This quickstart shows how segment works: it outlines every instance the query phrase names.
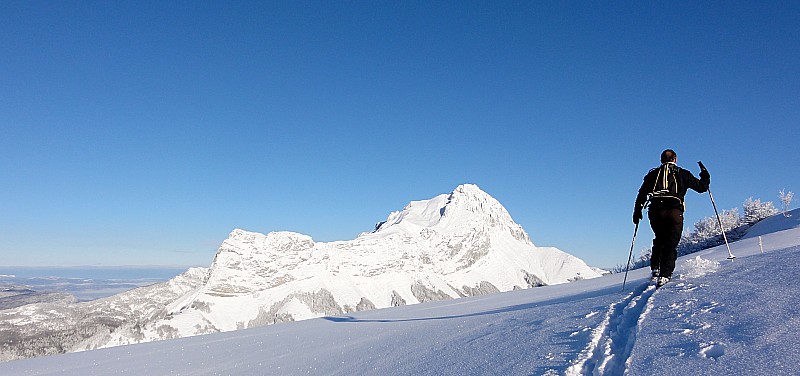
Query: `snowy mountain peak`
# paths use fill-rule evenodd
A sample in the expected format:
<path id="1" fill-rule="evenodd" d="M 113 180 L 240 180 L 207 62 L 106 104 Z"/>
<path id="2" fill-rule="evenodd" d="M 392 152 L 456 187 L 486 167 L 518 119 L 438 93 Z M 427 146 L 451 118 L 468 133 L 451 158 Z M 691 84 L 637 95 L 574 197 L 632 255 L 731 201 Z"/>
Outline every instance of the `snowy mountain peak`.
<path id="1" fill-rule="evenodd" d="M 197 269 L 169 282 L 170 293 L 160 293 L 158 306 L 113 331 L 102 333 L 91 340 L 92 346 L 109 346 L 197 335 L 378 308 L 383 308 L 557 284 L 601 276 L 582 261 L 555 248 L 533 246 L 525 232 L 498 201 L 474 184 L 463 184 L 448 194 L 441 194 L 428 200 L 412 201 L 403 210 L 392 213 L 374 232 L 363 234 L 352 240 L 329 242 L 315 242 L 307 235 L 283 231 L 264 234 L 236 229 L 221 244 L 208 271 Z"/>
<path id="2" fill-rule="evenodd" d="M 500 203 L 488 194 L 480 189 L 477 185 L 471 184 L 465 184 L 459 186 L 448 196 L 445 209 L 442 214 L 447 214 L 447 208 L 457 208 L 475 214 L 500 214 L 506 212 Z"/>
<path id="3" fill-rule="evenodd" d="M 527 233 L 513 220 L 508 212 L 497 200 L 474 184 L 462 184 L 449 194 L 440 195 L 429 200 L 413 201 L 401 211 L 391 213 L 387 219 L 376 227 L 375 233 L 382 233 L 386 234 L 400 232 L 410 234 L 417 234 L 427 228 L 442 233 L 458 234 L 484 232 L 490 228 L 509 233 L 516 239 L 532 245 Z"/>
<path id="4" fill-rule="evenodd" d="M 480 200 L 493 199 L 490 195 L 481 189 L 475 184 L 461 184 L 455 188 L 453 192 L 450 193 L 451 198 L 455 196 L 462 196 L 469 199 Z"/>

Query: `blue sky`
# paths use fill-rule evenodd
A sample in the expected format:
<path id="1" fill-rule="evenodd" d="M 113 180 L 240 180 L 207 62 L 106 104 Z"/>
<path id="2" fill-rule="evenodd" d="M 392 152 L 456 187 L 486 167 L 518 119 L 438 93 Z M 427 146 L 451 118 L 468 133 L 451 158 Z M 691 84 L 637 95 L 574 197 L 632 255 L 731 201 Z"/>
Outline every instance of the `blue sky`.
<path id="1" fill-rule="evenodd" d="M 777 201 L 778 190 L 800 191 L 798 141 L 800 131 L 800 2 L 439 2 L 58 2 L 0 2 L 0 7 L 0 151 L 0 265 L 209 265 L 217 248 L 234 227 L 260 232 L 287 230 L 308 234 L 318 241 L 350 240 L 411 201 L 430 198 L 473 182 L 499 200 L 540 246 L 556 246 L 597 266 L 612 266 L 626 260 L 633 228 L 630 217 L 637 188 L 664 148 L 675 148 L 680 164 L 697 174 L 696 160 L 703 160 L 712 173 L 712 191 L 720 209 L 738 207 L 748 196 Z M 688 194 L 686 226 L 714 213 L 707 196 Z M 651 234 L 644 228 L 635 248 L 646 248 Z"/>

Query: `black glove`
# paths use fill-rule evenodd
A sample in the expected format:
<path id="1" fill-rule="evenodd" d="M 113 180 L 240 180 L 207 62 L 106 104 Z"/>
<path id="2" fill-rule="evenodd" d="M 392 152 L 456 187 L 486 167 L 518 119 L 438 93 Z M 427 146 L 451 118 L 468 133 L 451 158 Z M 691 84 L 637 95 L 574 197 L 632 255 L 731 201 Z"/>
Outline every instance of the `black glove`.
<path id="1" fill-rule="evenodd" d="M 641 209 L 635 209 L 633 213 L 633 223 L 638 225 L 639 222 L 643 217 Z"/>
<path id="2" fill-rule="evenodd" d="M 701 161 L 698 161 L 698 164 L 701 170 L 700 174 L 699 175 L 701 178 L 710 179 L 710 175 L 708 171 Z"/>

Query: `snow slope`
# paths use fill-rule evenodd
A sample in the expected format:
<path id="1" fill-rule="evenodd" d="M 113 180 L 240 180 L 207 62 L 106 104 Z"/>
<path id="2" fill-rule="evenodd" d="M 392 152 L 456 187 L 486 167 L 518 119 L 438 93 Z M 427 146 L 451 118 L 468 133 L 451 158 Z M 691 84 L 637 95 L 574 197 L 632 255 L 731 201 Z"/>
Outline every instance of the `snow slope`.
<path id="1" fill-rule="evenodd" d="M 417 375 L 671 375 L 797 375 L 800 371 L 797 290 L 791 287 L 800 269 L 800 229 L 781 219 L 784 225 L 775 225 L 776 232 L 761 235 L 765 254 L 760 254 L 758 238 L 748 238 L 730 245 L 737 258 L 729 262 L 724 245 L 679 259 L 675 281 L 656 291 L 647 283 L 648 269 L 630 272 L 626 291 L 621 291 L 622 274 L 546 287 L 339 315 L 285 324 L 181 339 L 126 346 L 0 364 L 0 375 L 111 375 L 115 374 L 204 375 L 311 375 L 392 374 Z"/>
<path id="2" fill-rule="evenodd" d="M 776 232 L 800 227 L 800 209 L 794 209 L 796 210 L 789 211 L 785 217 L 783 214 L 776 215 L 758 222 L 749 229 L 743 238 L 750 238 Z"/>

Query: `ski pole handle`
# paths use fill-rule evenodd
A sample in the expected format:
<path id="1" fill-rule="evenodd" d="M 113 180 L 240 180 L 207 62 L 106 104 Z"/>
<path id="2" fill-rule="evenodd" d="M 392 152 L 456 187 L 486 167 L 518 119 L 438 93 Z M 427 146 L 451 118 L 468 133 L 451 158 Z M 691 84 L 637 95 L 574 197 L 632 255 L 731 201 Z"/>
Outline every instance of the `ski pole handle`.
<path id="1" fill-rule="evenodd" d="M 701 161 L 699 161 L 697 162 L 699 166 L 702 169 L 700 170 L 705 170 L 707 171 L 706 167 L 704 165 Z"/>

